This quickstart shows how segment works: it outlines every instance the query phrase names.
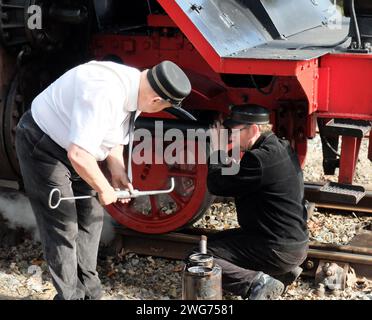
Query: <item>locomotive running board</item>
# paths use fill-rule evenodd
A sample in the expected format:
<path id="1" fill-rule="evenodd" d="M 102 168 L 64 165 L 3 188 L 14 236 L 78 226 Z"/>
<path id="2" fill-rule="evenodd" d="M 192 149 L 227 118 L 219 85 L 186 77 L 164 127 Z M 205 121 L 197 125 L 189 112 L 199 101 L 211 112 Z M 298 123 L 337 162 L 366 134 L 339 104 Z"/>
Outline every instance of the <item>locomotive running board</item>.
<path id="1" fill-rule="evenodd" d="M 320 200 L 344 204 L 356 204 L 366 195 L 366 191 L 364 187 L 355 185 L 342 184 L 338 183 L 330 182 L 320 188 Z"/>
<path id="2" fill-rule="evenodd" d="M 361 138 L 365 137 L 371 129 L 371 122 L 363 120 L 339 119 L 331 119 L 325 126 L 323 130 L 326 136 L 338 135 L 343 136 L 347 136 Z"/>

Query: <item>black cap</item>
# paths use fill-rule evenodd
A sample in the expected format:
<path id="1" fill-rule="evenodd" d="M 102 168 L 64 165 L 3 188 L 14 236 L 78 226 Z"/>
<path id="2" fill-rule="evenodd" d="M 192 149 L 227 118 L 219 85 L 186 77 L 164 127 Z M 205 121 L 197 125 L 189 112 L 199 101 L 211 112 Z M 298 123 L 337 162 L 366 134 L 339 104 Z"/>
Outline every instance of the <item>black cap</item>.
<path id="1" fill-rule="evenodd" d="M 268 124 L 270 121 L 270 111 L 262 106 L 251 104 L 247 104 L 243 105 L 239 105 L 232 108 L 230 117 L 224 121 L 223 125 L 227 128 L 232 128 L 238 125 L 242 125 L 243 124 L 248 125 L 255 124 L 259 125 L 264 124 Z"/>
<path id="2" fill-rule="evenodd" d="M 174 107 L 178 107 L 185 98 L 190 94 L 191 90 L 191 85 L 189 80 L 185 73 L 174 63 L 170 61 L 164 61 L 150 69 L 147 74 L 147 78 L 151 86 L 156 93 L 162 98 L 170 102 Z"/>

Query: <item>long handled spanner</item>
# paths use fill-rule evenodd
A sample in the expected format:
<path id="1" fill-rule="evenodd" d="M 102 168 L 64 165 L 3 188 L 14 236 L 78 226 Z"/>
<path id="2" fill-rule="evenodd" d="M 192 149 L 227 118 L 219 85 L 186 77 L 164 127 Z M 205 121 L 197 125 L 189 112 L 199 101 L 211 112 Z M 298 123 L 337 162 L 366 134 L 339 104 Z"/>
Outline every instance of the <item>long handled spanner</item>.
<path id="1" fill-rule="evenodd" d="M 124 190 L 116 191 L 118 199 L 122 199 L 137 198 L 143 196 L 149 196 L 163 194 L 167 194 L 173 192 L 175 187 L 175 181 L 173 177 L 171 179 L 171 186 L 168 190 L 164 190 L 144 191 L 134 190 L 132 192 Z M 70 200 L 75 200 L 88 199 L 97 197 L 97 195 L 91 196 L 85 196 L 69 197 L 61 198 L 61 191 L 56 188 L 50 192 L 49 196 L 49 200 L 48 204 L 51 209 L 55 209 L 59 207 L 61 201 Z M 53 204 L 53 197 L 57 197 L 55 204 Z"/>

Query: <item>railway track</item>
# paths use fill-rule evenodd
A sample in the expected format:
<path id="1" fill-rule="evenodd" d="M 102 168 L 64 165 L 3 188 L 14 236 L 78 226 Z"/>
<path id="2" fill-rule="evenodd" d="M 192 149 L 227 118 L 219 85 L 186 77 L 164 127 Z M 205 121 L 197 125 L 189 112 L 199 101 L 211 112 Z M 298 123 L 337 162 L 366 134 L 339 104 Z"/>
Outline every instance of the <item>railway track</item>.
<path id="1" fill-rule="evenodd" d="M 117 227 L 116 230 L 117 235 L 115 243 L 117 252 L 124 254 L 129 253 L 181 260 L 185 259 L 192 249 L 197 248 L 202 235 L 209 236 L 215 231 L 204 229 L 187 229 L 177 232 L 161 235 L 142 234 L 125 228 Z M 354 269 L 357 275 L 372 280 L 372 249 L 370 245 L 372 242 L 372 231 L 365 231 L 354 238 L 349 245 L 340 246 L 315 242 L 310 242 L 309 247 L 308 256 L 302 266 L 304 270 L 303 274 L 311 277 L 315 277 L 318 271 L 318 267 L 327 262 L 333 262 L 344 266 L 347 264 Z"/>

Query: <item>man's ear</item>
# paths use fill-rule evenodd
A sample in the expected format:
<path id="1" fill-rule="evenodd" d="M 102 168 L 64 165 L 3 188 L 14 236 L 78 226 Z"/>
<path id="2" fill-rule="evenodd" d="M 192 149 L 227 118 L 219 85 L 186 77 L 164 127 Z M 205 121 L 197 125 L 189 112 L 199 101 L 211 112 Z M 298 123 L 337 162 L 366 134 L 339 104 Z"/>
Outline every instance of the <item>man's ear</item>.
<path id="1" fill-rule="evenodd" d="M 254 125 L 251 125 L 252 130 L 254 135 L 256 135 L 260 133 L 260 129 L 258 125 L 256 124 L 252 124 Z"/>
<path id="2" fill-rule="evenodd" d="M 157 96 L 152 99 L 152 103 L 155 103 L 153 104 L 161 102 L 163 99 L 161 97 Z"/>

